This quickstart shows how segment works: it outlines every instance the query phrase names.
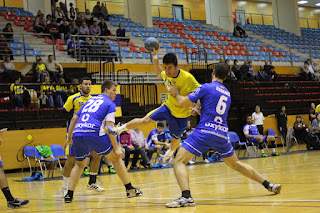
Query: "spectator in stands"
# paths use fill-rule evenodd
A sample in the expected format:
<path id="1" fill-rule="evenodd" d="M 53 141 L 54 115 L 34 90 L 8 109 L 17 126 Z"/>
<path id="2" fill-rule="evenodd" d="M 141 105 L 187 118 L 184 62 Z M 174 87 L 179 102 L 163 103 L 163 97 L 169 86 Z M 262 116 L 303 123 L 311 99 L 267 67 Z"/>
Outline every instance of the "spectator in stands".
<path id="1" fill-rule="evenodd" d="M 65 16 L 64 12 L 62 11 L 60 7 L 57 7 L 56 10 L 55 15 L 56 21 L 59 25 L 60 24 Z"/>
<path id="2" fill-rule="evenodd" d="M 69 5 L 69 12 L 71 9 L 75 10 L 74 6 L 73 8 L 73 3 L 70 2 Z"/>
<path id="3" fill-rule="evenodd" d="M 82 26 L 81 24 L 79 31 L 80 29 L 80 35 L 90 35 L 89 29 L 86 23 L 87 22 L 82 22 Z"/>
<path id="4" fill-rule="evenodd" d="M 272 77 L 268 75 L 268 73 L 264 70 L 264 66 L 262 65 L 261 64 L 260 69 L 258 72 L 258 76 L 257 74 L 258 81 L 272 81 Z"/>
<path id="5" fill-rule="evenodd" d="M 125 32 L 126 34 L 126 32 L 124 28 L 122 28 L 122 24 L 119 24 L 119 27 L 116 32 L 116 37 L 117 35 L 118 40 L 128 42 L 131 40 L 129 39 L 124 37 L 126 37 Z"/>
<path id="6" fill-rule="evenodd" d="M 70 34 L 73 35 L 78 35 L 79 33 L 79 27 L 77 26 L 75 21 L 72 21 L 70 27 Z"/>
<path id="7" fill-rule="evenodd" d="M 225 61 L 223 57 L 221 57 L 219 63 L 225 63 Z"/>
<path id="8" fill-rule="evenodd" d="M 52 20 L 52 17 L 49 13 L 46 17 L 46 26 L 49 26 L 50 25 Z"/>
<path id="9" fill-rule="evenodd" d="M 91 40 L 91 45 L 89 49 L 90 55 L 92 56 L 91 59 L 94 60 L 98 60 L 98 55 L 102 54 L 101 53 L 100 51 L 102 50 L 100 49 L 101 47 L 99 44 L 98 39 L 97 41 L 96 37 L 92 37 Z"/>
<path id="10" fill-rule="evenodd" d="M 307 146 L 308 144 L 309 146 L 314 144 L 312 136 L 308 132 L 308 127 L 302 118 L 301 115 L 297 115 L 296 118 L 296 120 L 293 126 L 294 132 L 294 134 L 297 140 L 300 140 L 306 142 Z"/>
<path id="11" fill-rule="evenodd" d="M 155 151 L 155 149 L 154 148 L 150 148 L 148 147 L 146 139 L 143 133 L 139 128 L 133 130 L 129 130 L 129 132 L 131 136 L 131 139 L 132 145 L 136 148 L 134 149 L 138 149 L 142 159 L 141 165 L 146 168 L 147 168 L 151 169 L 152 167 L 150 160 L 152 159 L 152 156 Z M 147 151 L 147 155 L 146 153 Z"/>
<path id="12" fill-rule="evenodd" d="M 75 37 L 71 37 L 71 39 L 68 43 L 67 48 L 68 55 L 72 55 L 74 57 L 75 48 L 78 48 L 78 42 L 75 41 Z"/>
<path id="13" fill-rule="evenodd" d="M 237 37 L 246 38 L 248 37 L 246 33 L 240 25 L 240 23 L 236 23 L 238 24 L 235 26 L 233 35 Z"/>
<path id="14" fill-rule="evenodd" d="M 99 20 L 102 16 L 103 18 L 103 15 L 101 9 L 100 3 L 98 0 L 97 3 L 94 7 L 92 13 L 93 16 L 98 18 Z"/>
<path id="15" fill-rule="evenodd" d="M 103 17 L 98 25 L 100 28 L 101 32 L 101 36 L 108 36 L 112 35 L 113 36 L 108 28 L 104 18 Z"/>
<path id="16" fill-rule="evenodd" d="M 90 13 L 89 9 L 86 9 L 86 11 L 84 17 L 88 26 L 91 26 L 93 23 L 93 17 Z"/>
<path id="17" fill-rule="evenodd" d="M 55 91 L 55 89 L 53 85 L 51 85 L 50 81 L 50 77 L 48 76 L 46 76 L 42 85 L 41 86 L 40 92 L 41 94 L 39 98 L 42 101 L 40 102 L 42 106 L 48 106 L 52 108 L 54 108 L 54 100 L 53 95 Z"/>
<path id="18" fill-rule="evenodd" d="M 59 27 L 57 25 L 55 20 L 52 20 L 50 25 L 49 26 L 49 32 L 53 37 L 54 39 L 58 39 L 59 37 Z"/>
<path id="19" fill-rule="evenodd" d="M 48 60 L 45 65 L 46 65 L 46 68 L 49 73 L 50 77 L 53 81 L 57 83 L 58 82 L 61 77 L 62 79 L 63 73 L 63 68 L 59 63 L 54 60 L 52 55 L 49 55 L 48 58 Z M 56 71 L 56 66 L 60 68 L 57 70 Z"/>
<path id="20" fill-rule="evenodd" d="M 62 25 L 59 26 L 59 30 L 60 36 L 61 39 L 66 41 L 67 40 L 69 39 L 70 35 L 70 30 L 69 26 L 65 20 L 64 20 Z"/>
<path id="21" fill-rule="evenodd" d="M 312 76 L 312 80 L 317 81 L 318 81 L 318 78 L 315 74 L 315 70 L 313 65 L 312 64 L 310 59 L 307 59 L 306 63 L 307 62 L 308 63 L 308 67 L 309 71 L 310 72 Z"/>
<path id="22" fill-rule="evenodd" d="M 242 78 L 242 76 L 240 70 L 240 66 L 238 64 L 238 60 L 234 60 L 234 65 L 233 65 L 231 70 L 234 74 L 237 80 L 243 79 Z"/>
<path id="23" fill-rule="evenodd" d="M 95 21 L 94 20 L 93 25 L 90 26 L 90 34 L 95 36 L 99 36 L 101 34 L 101 30 L 99 26 L 98 25 L 97 21 Z"/>
<path id="24" fill-rule="evenodd" d="M 230 61 L 228 58 L 225 62 L 227 65 L 228 63 L 229 69 L 230 70 L 227 78 L 225 81 L 228 82 L 236 82 L 237 80 L 235 73 L 231 70 L 230 69 Z M 233 64 L 232 68 L 234 66 Z"/>
<path id="25" fill-rule="evenodd" d="M 80 18 L 81 13 L 80 12 L 79 8 L 75 8 L 76 16 L 77 14 L 77 19 Z"/>
<path id="26" fill-rule="evenodd" d="M 6 56 L 4 61 L 3 64 L 4 70 L 8 73 L 10 73 L 13 78 L 16 79 L 20 77 L 21 77 L 21 73 L 17 71 L 16 71 L 15 67 L 10 58 L 10 56 Z"/>
<path id="27" fill-rule="evenodd" d="M 65 14 L 63 15 L 67 16 L 67 12 L 68 13 L 66 5 L 62 2 L 59 2 L 59 7 L 60 5 L 61 11 Z"/>
<path id="28" fill-rule="evenodd" d="M 248 73 L 252 76 L 254 76 L 254 70 L 252 65 L 252 61 L 249 61 L 248 63 L 249 69 Z"/>
<path id="29" fill-rule="evenodd" d="M 104 3 L 101 3 L 101 9 L 102 17 L 104 17 L 108 22 L 109 20 L 109 16 L 108 11 Z"/>
<path id="30" fill-rule="evenodd" d="M 46 71 L 46 67 L 41 58 L 38 61 L 36 68 L 37 76 L 37 82 L 42 82 L 40 83 L 44 82 L 46 76 L 49 76 L 49 74 L 47 70 Z"/>
<path id="31" fill-rule="evenodd" d="M 308 67 L 309 65 L 307 61 L 305 61 L 303 66 L 301 66 L 300 71 L 300 73 L 299 73 L 302 78 L 307 81 L 312 81 L 313 79 L 312 73 L 310 72 Z"/>
<path id="32" fill-rule="evenodd" d="M 91 51 L 92 46 L 91 46 L 92 44 L 90 40 L 90 37 L 86 37 L 84 42 L 80 43 L 80 45 L 81 57 L 85 57 L 85 60 L 88 60 L 88 57 Z"/>
<path id="33" fill-rule="evenodd" d="M 83 24 L 81 23 L 86 21 L 85 20 L 84 17 L 80 14 L 81 15 L 77 15 L 76 25 L 79 27 Z"/>
<path id="34" fill-rule="evenodd" d="M 7 23 L 5 28 L 3 28 L 2 33 L 4 34 L 4 38 L 5 37 L 7 42 L 12 42 L 13 40 L 13 32 L 12 25 L 9 23 Z"/>
<path id="35" fill-rule="evenodd" d="M 316 113 L 315 109 L 316 109 L 315 103 L 311 103 L 311 107 L 309 111 L 309 120 L 312 122 L 316 117 Z"/>
<path id="36" fill-rule="evenodd" d="M 60 78 L 56 86 L 56 91 L 57 95 L 60 95 L 62 99 L 63 103 L 66 102 L 68 96 L 67 95 L 68 91 L 69 91 L 66 85 L 65 84 L 65 80 L 64 78 Z"/>
<path id="37" fill-rule="evenodd" d="M 3 60 L 4 56 L 5 56 L 9 55 L 11 60 L 15 59 L 13 58 L 13 54 L 12 51 L 7 42 L 4 35 L 2 33 L 0 36 L 0 60 Z"/>
<path id="38" fill-rule="evenodd" d="M 102 60 L 105 61 L 109 61 L 107 62 L 113 61 L 114 58 L 115 61 L 119 61 L 118 60 L 116 53 L 113 51 L 111 49 L 110 45 L 103 39 L 101 39 L 101 43 L 100 45 L 102 46 L 101 49 Z"/>
<path id="39" fill-rule="evenodd" d="M 243 79 L 244 80 L 248 80 L 252 81 L 253 80 L 253 76 L 252 76 L 250 72 L 249 74 L 249 65 L 248 61 L 244 61 L 244 63 L 240 68 L 240 72 Z"/>
<path id="40" fill-rule="evenodd" d="M 70 93 L 73 94 L 74 94 L 80 91 L 79 79 L 75 78 L 73 79 L 72 79 L 71 83 L 72 85 L 70 87 Z"/>
<path id="41" fill-rule="evenodd" d="M 281 111 L 277 112 L 275 116 L 276 116 L 278 123 L 278 127 L 284 138 L 284 140 L 286 140 L 287 132 L 287 117 L 286 108 L 287 107 L 283 106 L 281 107 Z"/>
<path id="42" fill-rule="evenodd" d="M 155 149 L 157 153 L 157 156 L 160 157 L 160 152 L 161 154 L 162 149 L 165 149 L 166 150 L 170 148 L 170 146 L 168 138 L 164 131 L 164 124 L 160 122 L 157 123 L 157 128 L 152 130 L 149 134 L 148 139 L 148 146 Z"/>
<path id="43" fill-rule="evenodd" d="M 260 134 L 263 135 L 263 127 L 264 121 L 265 119 L 263 113 L 259 110 L 261 109 L 259 105 L 258 104 L 255 108 L 255 112 L 252 113 L 252 118 L 253 122 L 257 127 Z"/>
<path id="44" fill-rule="evenodd" d="M 74 9 L 75 8 L 70 8 L 70 12 L 69 10 L 67 16 L 68 17 L 68 21 L 71 22 L 76 20 L 77 19 L 77 15 Z"/>
<path id="45" fill-rule="evenodd" d="M 44 34 L 47 30 L 47 28 L 46 21 L 43 14 L 42 14 L 37 18 L 36 18 L 34 30 L 38 33 L 43 32 Z"/>
<path id="46" fill-rule="evenodd" d="M 272 80 L 270 81 L 277 81 L 278 79 L 278 75 L 275 71 L 275 70 L 274 66 L 271 66 L 271 68 L 268 73 L 268 74 L 270 78 L 268 78 Z"/>
<path id="47" fill-rule="evenodd" d="M 17 78 L 15 81 L 15 83 L 12 83 L 10 87 L 10 90 L 13 94 L 13 100 L 15 104 L 15 107 L 21 108 L 23 107 L 22 96 L 23 93 L 27 88 L 21 85 L 20 86 L 21 78 Z"/>

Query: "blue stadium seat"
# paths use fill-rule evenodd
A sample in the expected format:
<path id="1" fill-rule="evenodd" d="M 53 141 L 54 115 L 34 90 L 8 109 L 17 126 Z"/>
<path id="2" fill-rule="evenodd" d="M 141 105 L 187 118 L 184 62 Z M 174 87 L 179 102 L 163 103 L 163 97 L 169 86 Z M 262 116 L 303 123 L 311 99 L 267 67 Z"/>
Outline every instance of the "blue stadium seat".
<path id="1" fill-rule="evenodd" d="M 174 52 L 174 48 L 166 48 L 166 52 L 172 52 L 170 53 Z"/>
<path id="2" fill-rule="evenodd" d="M 21 54 L 17 52 L 19 51 L 13 50 L 12 49 L 12 54 L 15 55 L 19 55 Z"/>
<path id="3" fill-rule="evenodd" d="M 133 52 L 132 55 L 132 57 L 138 58 L 142 58 L 142 56 L 138 53 Z"/>
<path id="4" fill-rule="evenodd" d="M 150 58 L 150 54 L 146 53 L 142 53 L 142 57 L 146 58 Z"/>
<path id="5" fill-rule="evenodd" d="M 120 51 L 125 52 L 132 52 L 130 50 L 125 47 L 121 46 L 120 49 Z"/>
<path id="6" fill-rule="evenodd" d="M 111 51 L 118 52 L 118 48 L 115 46 L 110 46 L 111 50 Z"/>
<path id="7" fill-rule="evenodd" d="M 28 50 L 32 50 L 34 49 L 30 47 L 29 44 L 25 44 L 25 49 Z M 21 45 L 21 49 L 24 49 L 24 45 L 22 43 Z"/>
<path id="8" fill-rule="evenodd" d="M 39 50 L 34 50 L 31 55 L 40 55 L 40 56 L 44 56 L 45 54 L 44 54 L 40 51 Z M 28 53 L 25 53 L 28 54 Z M 23 52 L 21 51 L 21 52 Z M 28 51 L 27 52 L 28 52 Z M 21 53 L 22 54 L 22 53 Z"/>
<path id="9" fill-rule="evenodd" d="M 26 55 L 28 56 L 33 55 L 41 55 L 39 54 L 33 54 L 28 51 L 26 51 Z M 25 50 L 21 50 L 21 55 L 24 55 L 25 52 L 23 51 Z"/>
<path id="10" fill-rule="evenodd" d="M 132 32 L 132 34 L 131 32 L 132 36 L 139 37 L 139 34 L 136 32 Z"/>
<path id="11" fill-rule="evenodd" d="M 182 59 L 186 59 L 186 55 L 182 53 L 179 53 L 178 57 Z"/>
<path id="12" fill-rule="evenodd" d="M 123 56 L 121 57 L 131 57 L 128 53 L 124 52 L 120 54 Z"/>
<path id="13" fill-rule="evenodd" d="M 9 46 L 10 48 L 15 50 L 19 50 L 22 48 L 18 47 L 19 46 L 15 43 L 10 43 Z"/>
<path id="14" fill-rule="evenodd" d="M 181 49 L 177 48 L 175 48 L 175 53 L 183 53 L 183 51 Z"/>

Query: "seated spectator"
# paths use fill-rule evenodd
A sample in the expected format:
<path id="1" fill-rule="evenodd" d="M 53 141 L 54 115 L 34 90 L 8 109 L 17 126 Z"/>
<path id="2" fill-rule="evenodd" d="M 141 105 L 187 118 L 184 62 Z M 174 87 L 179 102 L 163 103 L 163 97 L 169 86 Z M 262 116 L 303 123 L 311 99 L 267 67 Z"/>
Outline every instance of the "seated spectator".
<path id="1" fill-rule="evenodd" d="M 102 17 L 104 17 L 108 22 L 109 20 L 109 16 L 108 11 L 104 3 L 101 3 L 101 9 Z"/>
<path id="2" fill-rule="evenodd" d="M 75 38 L 73 37 L 70 38 L 72 39 L 68 42 L 67 49 L 68 55 L 72 55 L 74 57 L 75 48 L 78 48 L 78 42 L 75 42 Z"/>
<path id="3" fill-rule="evenodd" d="M 245 63 L 240 67 L 240 72 L 243 80 L 248 80 L 252 81 L 253 80 L 253 76 L 252 76 L 250 72 L 249 74 L 249 65 L 248 61 L 243 62 Z"/>
<path id="4" fill-rule="evenodd" d="M 19 78 L 15 80 L 15 83 L 12 83 L 10 87 L 10 90 L 13 94 L 13 100 L 15 104 L 15 107 L 22 108 L 23 106 L 22 95 L 25 90 L 27 90 L 27 88 L 21 85 L 20 86 L 21 78 Z"/>
<path id="5" fill-rule="evenodd" d="M 125 29 L 122 28 L 122 24 L 119 24 L 119 27 L 116 32 L 116 37 L 117 35 L 118 40 L 123 41 L 129 42 L 131 40 L 129 39 L 124 37 L 126 36 L 125 33 L 126 33 Z"/>
<path id="6" fill-rule="evenodd" d="M 97 3 L 94 7 L 92 13 L 93 16 L 98 18 L 99 20 L 102 16 L 103 18 L 103 15 L 101 9 L 100 3 L 98 0 Z"/>
<path id="7" fill-rule="evenodd" d="M 77 15 L 74 9 L 75 8 L 70 8 L 70 10 L 67 15 L 69 23 L 70 22 L 75 21 L 77 19 Z"/>
<path id="8" fill-rule="evenodd" d="M 2 31 L 5 38 L 8 43 L 9 41 L 9 43 L 13 41 L 13 32 L 12 25 L 9 23 L 7 23 L 5 29 L 4 27 Z"/>
<path id="9" fill-rule="evenodd" d="M 121 146 L 125 149 L 125 165 L 127 169 L 129 162 L 130 158 L 130 154 L 133 153 L 134 155 L 130 169 L 138 169 L 138 167 L 136 165 L 137 162 L 139 157 L 140 151 L 140 150 L 134 148 L 134 147 L 132 144 L 131 138 L 131 134 L 129 132 L 125 131 L 120 134 L 120 142 Z"/>
<path id="10" fill-rule="evenodd" d="M 234 74 L 236 79 L 238 80 L 242 79 L 242 76 L 240 70 L 240 66 L 238 64 L 238 60 L 234 60 L 234 64 L 231 69 L 231 70 Z"/>
<path id="11" fill-rule="evenodd" d="M 136 148 L 134 149 L 138 149 L 140 154 L 143 161 L 142 160 L 141 164 L 143 167 L 151 169 L 152 167 L 150 160 L 152 159 L 152 156 L 155 151 L 155 149 L 150 147 L 150 148 L 148 147 L 146 139 L 142 131 L 137 128 L 138 129 L 130 130 L 129 131 L 129 132 L 131 136 L 131 139 L 132 145 Z M 136 165 L 132 164 L 133 167 Z M 146 153 L 147 151 L 147 155 Z"/>
<path id="12" fill-rule="evenodd" d="M 268 60 L 266 60 L 265 63 L 264 68 L 264 72 L 265 70 L 268 74 L 271 69 L 272 65 L 270 65 Z"/>
<path id="13" fill-rule="evenodd" d="M 230 64 L 230 60 L 228 59 L 224 62 L 229 65 L 229 69 L 229 72 L 226 80 L 224 81 L 227 82 L 233 82 L 237 81 L 237 79 L 234 72 L 231 70 L 230 71 L 230 67 L 229 62 Z"/>
<path id="14" fill-rule="evenodd" d="M 70 93 L 73 94 L 74 94 L 80 91 L 80 89 L 79 80 L 77 78 L 73 78 L 75 79 L 72 79 L 71 83 L 72 85 L 70 87 Z"/>
<path id="15" fill-rule="evenodd" d="M 86 9 L 86 11 L 84 17 L 86 22 L 88 26 L 91 26 L 93 23 L 93 17 L 90 13 L 89 9 Z"/>
<path id="16" fill-rule="evenodd" d="M 56 22 L 59 24 L 61 24 L 62 21 L 65 16 L 64 12 L 62 11 L 60 7 L 57 7 L 56 9 L 55 16 Z"/>
<path id="17" fill-rule="evenodd" d="M 0 60 L 3 60 L 4 56 L 8 56 L 9 55 L 11 60 L 14 60 L 12 51 L 7 42 L 4 35 L 2 33 L 0 36 Z"/>
<path id="18" fill-rule="evenodd" d="M 314 144 L 312 136 L 308 133 L 308 127 L 304 121 L 303 120 L 301 116 L 302 115 L 297 115 L 296 118 L 296 120 L 293 127 L 294 130 L 294 134 L 297 140 L 299 140 L 303 141 L 307 144 L 307 148 L 309 149 L 311 145 L 312 147 Z"/>
<path id="19" fill-rule="evenodd" d="M 68 96 L 67 95 L 68 91 L 69 91 L 66 85 L 65 84 L 65 80 L 64 78 L 60 78 L 56 86 L 56 91 L 57 95 L 60 95 L 62 99 L 63 102 L 66 102 Z"/>
<path id="20" fill-rule="evenodd" d="M 88 60 L 89 55 L 91 54 L 92 50 L 91 51 L 92 46 L 91 46 L 92 44 L 89 37 L 86 37 L 84 42 L 80 43 L 80 47 L 81 55 L 82 59 L 84 56 L 85 60 Z"/>
<path id="21" fill-rule="evenodd" d="M 70 27 L 70 34 L 73 35 L 78 35 L 79 33 L 79 27 L 77 26 L 75 21 L 72 21 Z"/>
<path id="22" fill-rule="evenodd" d="M 5 59 L 5 61 L 3 63 L 4 70 L 8 73 L 10 73 L 11 76 L 15 79 L 19 78 L 21 77 L 21 73 L 17 71 L 16 71 L 15 67 L 10 58 L 10 56 L 6 56 Z"/>
<path id="23" fill-rule="evenodd" d="M 52 20 L 50 25 L 49 26 L 49 32 L 53 37 L 54 39 L 58 39 L 59 37 L 59 27 L 57 25 L 55 20 Z"/>
<path id="24" fill-rule="evenodd" d="M 312 130 L 312 134 L 317 135 L 320 140 L 320 114 L 319 112 L 316 116 L 316 118 L 312 120 L 312 126 L 311 124 Z"/>
<path id="25" fill-rule="evenodd" d="M 69 39 L 70 35 L 70 29 L 68 23 L 64 20 L 62 25 L 59 26 L 59 30 L 60 36 L 61 39 L 66 41 L 67 40 Z"/>
<path id="26" fill-rule="evenodd" d="M 311 72 L 309 70 L 308 66 L 309 66 L 307 61 L 305 61 L 303 66 L 301 66 L 299 75 L 305 80 L 308 81 L 312 81 L 313 77 Z"/>
<path id="27" fill-rule="evenodd" d="M 278 79 L 278 75 L 275 71 L 275 70 L 274 66 L 271 66 L 271 68 L 269 72 L 268 73 L 269 77 L 270 76 L 271 81 L 277 81 Z"/>
<path id="28" fill-rule="evenodd" d="M 246 33 L 240 25 L 240 23 L 237 23 L 237 26 L 235 26 L 233 35 L 237 37 L 246 38 L 248 37 Z"/>
<path id="29" fill-rule="evenodd" d="M 44 34 L 47 30 L 47 26 L 46 21 L 43 14 L 42 14 L 37 18 L 36 19 L 34 29 L 37 33 L 43 32 Z"/>
<path id="30" fill-rule="evenodd" d="M 157 124 L 157 128 L 152 130 L 149 135 L 148 138 L 148 144 L 149 148 L 153 148 L 156 150 L 158 158 L 159 156 L 160 158 L 160 154 L 162 151 L 162 149 L 166 150 L 170 148 L 170 146 L 168 138 L 164 131 L 164 127 L 163 123 L 158 122 Z"/>
<path id="31" fill-rule="evenodd" d="M 309 111 L 309 120 L 312 122 L 316 117 L 316 108 L 315 103 L 311 103 L 311 107 Z"/>
<path id="32" fill-rule="evenodd" d="M 248 72 L 253 78 L 254 74 L 254 70 L 252 65 L 252 61 L 250 61 L 248 62 L 249 70 Z"/>
<path id="33" fill-rule="evenodd" d="M 58 82 L 61 77 L 62 79 L 63 73 L 63 68 L 59 63 L 54 60 L 52 55 L 49 55 L 48 58 L 48 60 L 45 65 L 47 70 L 49 73 L 50 77 L 53 81 L 57 83 Z M 60 68 L 57 70 L 56 71 L 56 66 Z"/>
<path id="34" fill-rule="evenodd" d="M 79 19 L 81 14 L 79 8 L 75 8 L 75 12 L 77 16 L 77 19 Z"/>
<path id="35" fill-rule="evenodd" d="M 37 80 L 37 76 L 36 67 L 38 63 L 38 61 L 41 57 L 38 55 L 36 55 L 36 59 L 32 66 L 31 70 L 26 74 L 28 74 L 33 75 L 35 83 Z"/>
<path id="36" fill-rule="evenodd" d="M 50 25 L 52 20 L 52 16 L 48 14 L 46 17 L 46 26 L 49 26 Z"/>
<path id="37" fill-rule="evenodd" d="M 99 26 L 98 25 L 97 21 L 95 21 L 94 20 L 93 25 L 90 26 L 90 34 L 95 36 L 99 36 L 101 34 L 101 30 Z"/>
<path id="38" fill-rule="evenodd" d="M 264 66 L 262 65 L 261 64 L 260 69 L 258 72 L 258 76 L 257 74 L 258 81 L 272 81 L 272 77 L 268 75 L 268 73 L 264 70 Z"/>
<path id="39" fill-rule="evenodd" d="M 252 116 L 250 115 L 248 115 L 246 119 L 247 124 L 243 127 L 243 132 L 248 142 L 252 143 L 258 146 L 259 149 L 261 154 L 261 157 L 267 157 L 268 155 L 264 153 L 264 151 L 263 144 L 266 143 L 271 142 L 272 154 L 272 156 L 276 156 L 280 155 L 276 152 L 276 148 L 275 137 L 273 136 L 264 136 L 260 134 L 258 129 L 256 125 L 254 124 L 253 123 Z"/>
<path id="40" fill-rule="evenodd" d="M 86 23 L 87 22 L 82 22 L 82 24 L 79 29 L 79 34 L 82 35 L 90 35 L 89 29 Z"/>
<path id="41" fill-rule="evenodd" d="M 54 100 L 53 95 L 55 91 L 55 89 L 53 85 L 51 85 L 50 81 L 50 77 L 48 76 L 46 76 L 42 85 L 41 86 L 40 92 L 41 94 L 39 98 L 41 100 L 40 104 L 43 106 L 48 106 L 52 108 L 54 108 Z M 40 58 L 39 62 L 41 60 Z"/>
<path id="42" fill-rule="evenodd" d="M 50 76 L 47 70 L 46 71 L 46 67 L 41 58 L 40 58 L 37 63 L 36 69 L 35 69 L 37 73 L 37 82 L 42 82 L 40 83 L 44 82 L 45 78 L 45 77 Z"/>
<path id="43" fill-rule="evenodd" d="M 310 59 L 307 59 L 306 63 L 307 62 L 308 63 L 308 67 L 309 71 L 312 75 L 312 80 L 317 81 L 318 81 L 318 78 L 315 74 L 315 70 L 313 65 L 312 64 Z"/>
<path id="44" fill-rule="evenodd" d="M 103 61 L 109 61 L 107 62 L 114 61 L 112 60 L 118 61 L 118 59 L 116 54 L 113 50 L 112 52 L 110 45 L 103 39 L 101 39 L 101 44 L 99 45 L 103 46 L 101 48 L 101 56 Z"/>
<path id="45" fill-rule="evenodd" d="M 81 26 L 84 21 L 85 23 L 85 21 L 84 17 L 80 14 L 78 15 L 77 16 L 76 24 L 79 28 Z"/>
<path id="46" fill-rule="evenodd" d="M 101 32 L 101 36 L 111 36 L 109 35 L 113 36 L 113 35 L 108 28 L 106 23 L 105 22 L 104 18 L 103 17 L 98 25 L 100 28 Z"/>
<path id="47" fill-rule="evenodd" d="M 68 13 L 66 5 L 62 2 L 59 2 L 59 7 L 60 5 L 61 10 L 64 14 L 64 16 L 67 16 L 67 12 Z"/>

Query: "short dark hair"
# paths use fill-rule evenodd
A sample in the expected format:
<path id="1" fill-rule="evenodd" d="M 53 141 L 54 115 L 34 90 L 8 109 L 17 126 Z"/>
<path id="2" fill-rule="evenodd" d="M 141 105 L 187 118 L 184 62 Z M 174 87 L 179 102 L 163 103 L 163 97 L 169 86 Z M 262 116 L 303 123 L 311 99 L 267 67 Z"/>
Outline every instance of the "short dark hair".
<path id="1" fill-rule="evenodd" d="M 80 79 L 80 84 L 84 83 L 83 82 L 83 81 L 88 80 L 92 81 L 90 80 L 92 79 L 88 77 L 84 77 Z"/>
<path id="2" fill-rule="evenodd" d="M 238 60 L 234 60 L 234 65 L 237 61 L 238 63 Z"/>
<path id="3" fill-rule="evenodd" d="M 246 116 L 246 120 L 248 117 L 252 117 L 252 115 L 251 114 L 247 114 Z"/>
<path id="4" fill-rule="evenodd" d="M 48 55 L 48 58 L 52 56 L 53 55 Z"/>
<path id="5" fill-rule="evenodd" d="M 105 80 L 101 86 L 101 92 L 103 93 L 107 87 L 107 89 L 109 89 L 113 86 L 114 86 L 118 85 L 114 82 L 110 80 Z"/>
<path id="6" fill-rule="evenodd" d="M 230 69 L 229 65 L 224 63 L 220 63 L 216 65 L 215 68 L 215 77 L 219 78 L 220 79 L 224 79 L 222 80 L 226 79 L 229 73 Z"/>
<path id="7" fill-rule="evenodd" d="M 160 122 L 158 122 L 157 125 L 157 127 L 163 127 L 164 129 L 164 124 Z"/>
<path id="8" fill-rule="evenodd" d="M 177 56 L 173 53 L 167 53 L 163 58 L 163 64 L 174 64 L 172 65 L 177 66 L 178 64 L 177 60 Z"/>

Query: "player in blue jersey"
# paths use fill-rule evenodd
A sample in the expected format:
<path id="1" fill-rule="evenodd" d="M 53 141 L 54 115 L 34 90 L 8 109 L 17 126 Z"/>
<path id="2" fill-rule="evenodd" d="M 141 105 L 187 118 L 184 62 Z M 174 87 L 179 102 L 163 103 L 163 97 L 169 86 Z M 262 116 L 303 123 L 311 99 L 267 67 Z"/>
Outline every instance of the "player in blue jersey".
<path id="1" fill-rule="evenodd" d="M 163 148 L 166 150 L 170 148 L 170 144 L 167 135 L 164 131 L 164 127 L 163 123 L 158 122 L 157 124 L 157 128 L 152 130 L 149 134 L 147 141 L 149 147 L 156 149 L 158 157 L 159 157 L 161 152 Z"/>
<path id="2" fill-rule="evenodd" d="M 201 104 L 201 113 L 200 122 L 191 135 L 184 142 L 178 152 L 176 157 L 173 162 L 173 166 L 178 183 L 182 192 L 182 196 L 175 200 L 166 204 L 166 207 L 172 208 L 190 206 L 196 206 L 191 196 L 188 177 L 188 173 L 185 164 L 196 155 L 199 156 L 210 148 L 222 157 L 228 166 L 257 182 L 261 183 L 268 190 L 277 194 L 281 191 L 281 185 L 270 183 L 266 180 L 255 170 L 247 164 L 240 162 L 234 152 L 232 145 L 228 139 L 228 131 L 227 118 L 231 100 L 230 92 L 227 89 L 223 84 L 223 81 L 227 78 L 229 71 L 229 65 L 222 63 L 216 65 L 215 70 L 213 73 L 213 81 L 199 87 L 192 93 L 187 96 L 183 96 L 179 94 L 179 91 L 175 85 L 171 85 L 170 94 L 174 96 L 181 107 L 193 106 L 191 104 L 200 100 Z"/>
<path id="3" fill-rule="evenodd" d="M 271 142 L 272 154 L 270 155 L 275 156 L 279 156 L 279 155 L 276 151 L 276 149 L 275 136 L 266 136 L 260 135 L 258 128 L 255 124 L 253 124 L 252 116 L 250 115 L 249 114 L 246 118 L 246 120 L 247 124 L 243 127 L 243 131 L 245 136 L 249 142 L 256 144 L 258 144 L 258 148 L 260 149 L 261 156 L 263 157 L 267 157 L 268 155 L 264 153 L 263 144 L 267 142 Z"/>
<path id="4" fill-rule="evenodd" d="M 85 160 L 89 155 L 90 151 L 93 151 L 100 155 L 105 155 L 111 160 L 120 178 L 125 186 L 127 194 L 127 197 L 133 197 L 141 195 L 143 193 L 138 189 L 134 188 L 132 185 L 125 166 L 122 160 L 124 155 L 118 145 L 116 136 L 107 134 L 105 130 L 105 125 L 114 126 L 115 120 L 116 105 L 113 101 L 116 97 L 116 84 L 109 80 L 105 80 L 101 87 L 101 95 L 93 97 L 87 101 L 77 113 L 73 117 L 70 123 L 66 145 L 73 145 L 75 150 L 76 164 L 72 170 L 69 184 L 68 191 L 65 197 L 65 202 L 68 203 L 72 202 L 73 198 L 73 193 L 85 166 Z"/>

